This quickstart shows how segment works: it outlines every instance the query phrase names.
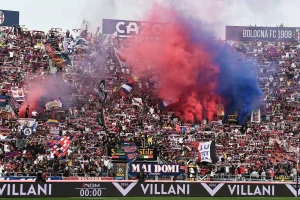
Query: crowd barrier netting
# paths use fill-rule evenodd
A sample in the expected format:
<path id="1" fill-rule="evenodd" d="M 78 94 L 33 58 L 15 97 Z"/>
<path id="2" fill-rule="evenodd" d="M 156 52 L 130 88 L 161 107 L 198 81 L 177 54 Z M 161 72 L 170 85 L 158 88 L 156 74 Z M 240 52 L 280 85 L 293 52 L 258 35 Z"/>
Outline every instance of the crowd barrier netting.
<path id="1" fill-rule="evenodd" d="M 295 197 L 299 196 L 300 192 L 298 185 L 292 182 L 286 182 L 282 183 L 278 182 L 199 182 L 178 182 L 148 181 L 142 183 L 133 181 L 113 181 L 109 180 L 105 181 L 63 181 L 51 180 L 44 183 L 36 183 L 33 181 L 4 181 L 0 183 L 0 195 L 2 198 L 17 197 L 28 197 L 32 198 L 37 197 L 117 197 L 166 196 L 195 197 L 251 197 L 255 196 L 274 197 Z"/>

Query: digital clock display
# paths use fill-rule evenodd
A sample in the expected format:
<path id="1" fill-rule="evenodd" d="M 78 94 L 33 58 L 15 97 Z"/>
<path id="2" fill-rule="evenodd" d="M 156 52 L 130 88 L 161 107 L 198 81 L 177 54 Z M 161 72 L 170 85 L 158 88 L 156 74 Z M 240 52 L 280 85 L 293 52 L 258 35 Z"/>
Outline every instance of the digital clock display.
<path id="1" fill-rule="evenodd" d="M 98 197 L 102 196 L 102 191 L 106 189 L 107 188 L 102 188 L 101 189 L 100 184 L 83 184 L 81 188 L 74 188 L 79 191 L 79 195 L 82 197 Z"/>
<path id="2" fill-rule="evenodd" d="M 86 189 L 80 189 L 80 196 L 85 197 L 89 197 L 87 196 L 94 197 L 101 196 L 102 194 L 102 190 L 100 189 L 90 189 L 84 188 Z"/>

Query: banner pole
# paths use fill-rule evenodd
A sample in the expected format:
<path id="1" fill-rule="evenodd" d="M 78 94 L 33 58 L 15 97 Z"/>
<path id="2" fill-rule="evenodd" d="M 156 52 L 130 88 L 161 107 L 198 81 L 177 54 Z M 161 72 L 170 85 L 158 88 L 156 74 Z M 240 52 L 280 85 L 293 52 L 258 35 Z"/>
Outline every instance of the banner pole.
<path id="1" fill-rule="evenodd" d="M 296 179 L 296 186 L 297 190 L 296 188 L 297 194 L 296 196 L 299 197 L 299 159 L 298 157 L 297 164 L 297 168 L 296 166 L 297 171 L 296 174 L 297 172 Z"/>

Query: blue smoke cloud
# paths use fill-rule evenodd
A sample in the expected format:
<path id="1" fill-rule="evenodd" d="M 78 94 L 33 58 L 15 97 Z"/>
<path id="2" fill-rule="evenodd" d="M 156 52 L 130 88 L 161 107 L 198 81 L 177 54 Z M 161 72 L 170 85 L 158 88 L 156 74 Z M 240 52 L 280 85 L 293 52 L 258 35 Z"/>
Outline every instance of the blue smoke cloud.
<path id="1" fill-rule="evenodd" d="M 256 74 L 255 75 L 256 67 L 253 62 L 246 61 L 244 57 L 236 51 L 229 45 L 212 40 L 213 35 L 209 30 L 209 25 L 205 24 L 200 21 L 190 17 L 188 18 L 184 17 L 178 13 L 177 17 L 184 28 L 185 26 L 189 36 L 190 42 L 196 45 L 200 45 L 208 51 L 212 57 L 212 60 L 219 69 L 219 73 L 217 78 L 218 82 L 215 92 L 224 99 L 228 101 L 228 103 L 225 107 L 225 120 L 229 114 L 238 114 L 238 119 L 240 124 L 243 124 L 254 108 L 254 103 L 258 102 L 263 93 L 259 86 Z"/>
<path id="2" fill-rule="evenodd" d="M 217 55 L 214 59 L 214 62 L 219 66 L 218 83 L 216 90 L 217 94 L 229 101 L 229 102 L 225 109 L 226 111 L 226 115 L 235 113 L 236 112 L 239 116 L 239 123 L 243 124 L 251 112 L 254 107 L 254 103 L 258 101 L 261 96 L 263 96 L 263 93 L 259 86 L 256 74 L 255 75 L 256 67 L 253 62 L 246 61 L 240 54 L 235 51 L 233 51 L 231 47 L 227 45 L 221 46 L 216 44 L 211 50 L 217 50 Z"/>

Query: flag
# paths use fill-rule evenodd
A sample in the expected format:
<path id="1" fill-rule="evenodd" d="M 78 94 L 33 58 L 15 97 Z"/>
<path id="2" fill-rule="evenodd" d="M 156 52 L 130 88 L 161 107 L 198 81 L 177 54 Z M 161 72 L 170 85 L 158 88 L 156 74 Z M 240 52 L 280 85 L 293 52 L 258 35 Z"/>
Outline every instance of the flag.
<path id="1" fill-rule="evenodd" d="M 97 35 L 99 33 L 100 29 L 100 27 L 95 25 L 92 23 L 84 19 L 83 20 L 81 26 L 81 36 L 84 37 L 85 37 L 89 36 L 90 38 Z"/>
<path id="2" fill-rule="evenodd" d="M 57 136 L 47 142 L 48 147 L 50 147 L 53 153 L 59 158 L 65 156 L 67 152 L 70 147 L 72 142 L 75 137 L 76 136 Z"/>
<path id="3" fill-rule="evenodd" d="M 66 53 L 61 53 L 60 56 L 62 62 L 68 65 L 72 65 L 72 62 L 68 54 Z"/>
<path id="4" fill-rule="evenodd" d="M 50 130 L 50 134 L 53 136 L 54 135 L 59 135 L 60 125 L 58 121 L 57 120 L 53 120 L 49 119 L 47 122 L 47 126 L 48 126 Z"/>
<path id="5" fill-rule="evenodd" d="M 188 153 L 192 150 L 191 147 L 187 146 L 185 146 L 181 155 L 179 156 L 187 156 Z"/>
<path id="6" fill-rule="evenodd" d="M 169 102 L 162 100 L 164 99 L 159 99 L 158 105 L 160 110 L 162 111 L 163 110 L 169 105 Z"/>
<path id="7" fill-rule="evenodd" d="M 71 118 L 75 118 L 76 116 L 74 108 L 69 108 L 69 117 Z"/>
<path id="8" fill-rule="evenodd" d="M 45 45 L 46 52 L 47 52 L 50 58 L 57 66 L 62 66 L 69 65 L 73 64 L 71 62 L 71 60 L 67 53 L 56 53 L 50 44 L 49 43 Z"/>
<path id="9" fill-rule="evenodd" d="M 197 149 L 198 149 L 198 160 L 201 162 L 215 163 L 217 161 L 216 152 L 216 148 L 215 143 L 214 141 L 204 142 L 200 142 L 196 141 L 194 144 L 194 148 Z"/>
<path id="10" fill-rule="evenodd" d="M 22 130 L 21 131 L 23 137 L 29 137 L 33 136 L 33 127 L 23 126 Z"/>
<path id="11" fill-rule="evenodd" d="M 133 98 L 132 101 L 132 105 L 141 106 L 143 106 L 142 98 Z"/>
<path id="12" fill-rule="evenodd" d="M 132 79 L 129 79 L 127 82 L 122 85 L 121 90 L 121 95 L 125 97 L 127 97 L 133 88 L 135 83 L 136 82 Z"/>
<path id="13" fill-rule="evenodd" d="M 54 136 L 53 139 L 47 141 L 47 145 L 50 149 L 51 148 L 55 145 L 56 145 L 58 141 L 61 137 L 59 136 Z"/>
<path id="14" fill-rule="evenodd" d="M 101 108 L 98 113 L 97 116 L 97 118 L 99 125 L 106 127 L 105 117 L 104 113 L 104 109 L 102 108 Z"/>
<path id="15" fill-rule="evenodd" d="M 16 121 L 18 121 L 19 127 L 19 131 L 23 132 L 21 131 L 24 130 L 26 128 L 31 128 L 34 133 L 36 130 L 37 124 L 36 119 L 28 118 L 24 119 L 26 118 L 20 118 Z"/>
<path id="16" fill-rule="evenodd" d="M 81 26 L 81 31 L 80 36 L 82 37 L 86 37 L 87 35 L 87 34 L 89 23 L 87 20 L 83 19 Z"/>
<path id="17" fill-rule="evenodd" d="M 60 104 L 62 107 L 62 103 L 60 98 L 58 98 L 54 101 Z"/>
<path id="18" fill-rule="evenodd" d="M 115 54 L 119 62 L 121 68 L 122 67 L 126 67 L 127 65 L 127 60 L 126 56 L 122 52 L 115 48 L 114 47 Z"/>
<path id="19" fill-rule="evenodd" d="M 101 103 L 105 103 L 107 97 L 107 93 L 105 91 L 105 80 L 101 80 L 99 84 L 98 91 L 98 93 L 99 99 Z"/>
<path id="20" fill-rule="evenodd" d="M 100 91 L 104 91 L 105 89 L 105 80 L 101 80 L 99 84 L 99 89 Z"/>
<path id="21" fill-rule="evenodd" d="M 25 100 L 25 96 L 24 89 L 22 88 L 15 87 L 11 87 L 11 91 L 9 92 L 11 92 L 11 96 L 18 102 L 24 102 Z"/>
<path id="22" fill-rule="evenodd" d="M 100 27 L 95 25 L 91 23 L 90 24 L 90 25 L 88 29 L 88 33 L 92 34 L 92 37 L 94 37 L 99 33 L 100 29 Z"/>
<path id="23" fill-rule="evenodd" d="M 102 48 L 109 44 L 109 36 L 105 35 L 104 34 L 101 42 L 100 42 L 98 47 Z"/>
<path id="24" fill-rule="evenodd" d="M 60 98 L 59 98 L 55 100 L 47 103 L 46 104 L 45 106 L 46 110 L 51 110 L 53 108 L 59 108 L 63 106 L 62 102 L 61 102 Z"/>
<path id="25" fill-rule="evenodd" d="M 167 107 L 170 105 L 179 101 L 179 98 L 177 98 L 174 100 L 168 101 L 160 98 L 158 101 L 158 105 L 160 110 L 162 111 Z"/>
<path id="26" fill-rule="evenodd" d="M 86 30 L 87 30 L 87 23 L 88 23 L 84 18 L 81 25 L 81 31 Z"/>
<path id="27" fill-rule="evenodd" d="M 0 98 L 0 107 L 5 107 L 7 104 L 7 99 L 6 101 L 7 97 L 8 96 L 1 95 Z"/>
<path id="28" fill-rule="evenodd" d="M 121 145 L 122 149 L 126 156 L 127 160 L 128 163 L 132 163 L 133 162 L 138 158 L 139 158 L 140 154 L 138 150 L 138 147 L 133 143 L 122 143 Z"/>
<path id="29" fill-rule="evenodd" d="M 258 110 L 252 111 L 251 116 L 251 122 L 254 123 L 260 123 L 261 121 L 261 113 L 259 108 Z"/>
<path id="30" fill-rule="evenodd" d="M 186 156 L 188 151 L 186 150 L 188 149 L 184 149 L 182 153 L 180 155 L 181 157 L 185 157 Z"/>

